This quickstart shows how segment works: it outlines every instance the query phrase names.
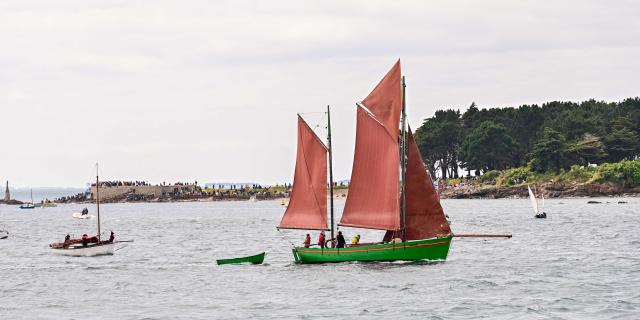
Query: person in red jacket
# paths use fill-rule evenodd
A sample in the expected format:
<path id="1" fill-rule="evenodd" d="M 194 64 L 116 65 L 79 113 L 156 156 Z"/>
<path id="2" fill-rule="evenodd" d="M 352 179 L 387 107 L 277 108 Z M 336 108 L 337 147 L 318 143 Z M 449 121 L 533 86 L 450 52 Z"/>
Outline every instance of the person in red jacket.
<path id="1" fill-rule="evenodd" d="M 321 231 L 320 235 L 319 233 L 318 244 L 321 248 L 325 248 L 325 235 L 324 231 Z"/>
<path id="2" fill-rule="evenodd" d="M 83 234 L 82 239 L 82 244 L 85 248 L 86 247 L 88 243 L 90 238 L 89 237 L 87 234 Z"/>
<path id="3" fill-rule="evenodd" d="M 306 236 L 304 240 L 304 247 L 309 248 L 311 243 L 311 241 L 310 234 L 306 234 Z"/>

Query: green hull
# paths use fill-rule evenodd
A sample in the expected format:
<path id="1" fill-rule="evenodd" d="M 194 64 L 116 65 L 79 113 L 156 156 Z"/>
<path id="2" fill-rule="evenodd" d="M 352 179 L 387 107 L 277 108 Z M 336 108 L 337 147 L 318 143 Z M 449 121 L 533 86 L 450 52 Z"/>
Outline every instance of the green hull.
<path id="1" fill-rule="evenodd" d="M 324 263 L 354 261 L 393 261 L 402 260 L 406 261 L 425 260 L 446 260 L 449 250 L 452 237 L 447 235 L 447 237 L 408 241 L 404 243 L 395 243 L 367 245 L 343 248 L 313 248 L 297 247 L 292 250 L 296 262 L 301 263 Z"/>
<path id="2" fill-rule="evenodd" d="M 218 265 L 231 264 L 249 263 L 258 264 L 262 264 L 264 260 L 265 253 L 264 252 L 262 253 L 257 255 L 245 257 L 229 259 L 220 259 L 216 260 L 216 261 Z"/>

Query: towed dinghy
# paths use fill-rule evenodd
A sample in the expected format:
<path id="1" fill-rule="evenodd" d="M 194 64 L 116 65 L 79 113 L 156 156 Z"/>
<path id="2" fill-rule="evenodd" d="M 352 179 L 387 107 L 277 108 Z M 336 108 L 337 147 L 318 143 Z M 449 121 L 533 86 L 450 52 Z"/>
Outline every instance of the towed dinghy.
<path id="1" fill-rule="evenodd" d="M 243 257 L 227 259 L 220 259 L 216 260 L 216 261 L 218 265 L 233 264 L 249 263 L 254 264 L 262 264 L 264 260 L 265 254 L 265 252 L 262 252 L 262 253 L 255 255 Z"/>

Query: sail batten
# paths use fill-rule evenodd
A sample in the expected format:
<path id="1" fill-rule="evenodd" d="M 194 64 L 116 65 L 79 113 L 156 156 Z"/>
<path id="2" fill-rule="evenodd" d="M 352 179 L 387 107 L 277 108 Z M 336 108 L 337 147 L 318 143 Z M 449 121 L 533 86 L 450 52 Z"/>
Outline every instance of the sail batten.
<path id="1" fill-rule="evenodd" d="M 280 229 L 327 230 L 327 224 L 327 158 L 328 150 L 325 145 L 302 118 L 298 115 L 298 142 L 294 180 L 288 207 L 278 227 Z"/>

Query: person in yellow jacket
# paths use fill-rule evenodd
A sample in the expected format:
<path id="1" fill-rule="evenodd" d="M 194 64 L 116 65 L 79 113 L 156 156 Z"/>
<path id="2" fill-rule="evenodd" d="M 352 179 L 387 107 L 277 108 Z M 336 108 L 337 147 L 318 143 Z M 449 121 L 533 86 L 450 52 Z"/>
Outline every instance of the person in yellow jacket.
<path id="1" fill-rule="evenodd" d="M 359 234 L 357 235 L 352 238 L 351 245 L 355 245 L 359 244 L 360 236 Z"/>

